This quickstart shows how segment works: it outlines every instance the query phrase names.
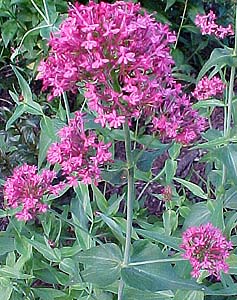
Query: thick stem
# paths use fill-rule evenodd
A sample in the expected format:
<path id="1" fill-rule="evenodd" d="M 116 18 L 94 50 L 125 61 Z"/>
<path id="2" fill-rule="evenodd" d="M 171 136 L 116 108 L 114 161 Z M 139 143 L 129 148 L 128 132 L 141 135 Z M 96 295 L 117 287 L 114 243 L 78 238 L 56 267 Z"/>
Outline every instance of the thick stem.
<path id="1" fill-rule="evenodd" d="M 231 70 L 229 83 L 228 90 L 227 111 L 226 115 L 225 113 L 226 120 L 225 118 L 225 123 L 224 125 L 226 126 L 224 131 L 224 135 L 227 139 L 230 138 L 231 128 L 232 108 L 232 104 L 234 93 L 234 86 L 235 76 L 236 70 L 235 72 L 236 67 L 232 65 Z M 235 43 L 233 52 L 233 56 L 237 57 L 237 4 L 235 4 Z M 225 165 L 223 167 L 222 180 L 222 184 L 223 186 L 226 180 L 226 176 L 227 170 Z"/>
<path id="2" fill-rule="evenodd" d="M 126 236 L 124 255 L 123 264 L 125 266 L 129 265 L 130 255 L 131 244 L 132 226 L 133 212 L 134 190 L 134 163 L 132 155 L 132 149 L 131 144 L 130 133 L 128 124 L 128 120 L 127 119 L 124 125 L 125 142 L 125 146 L 127 165 L 127 178 L 128 182 L 127 201 L 127 215 Z M 122 300 L 123 298 L 124 281 L 121 279 L 119 284 L 118 295 L 118 300 Z"/>

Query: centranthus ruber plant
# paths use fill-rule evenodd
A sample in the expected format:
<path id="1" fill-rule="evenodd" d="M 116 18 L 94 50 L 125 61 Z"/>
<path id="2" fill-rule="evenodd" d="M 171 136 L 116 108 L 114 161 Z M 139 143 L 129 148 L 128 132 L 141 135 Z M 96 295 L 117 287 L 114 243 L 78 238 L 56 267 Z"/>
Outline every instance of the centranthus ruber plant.
<path id="1" fill-rule="evenodd" d="M 218 296 L 230 298 L 237 293 L 237 258 L 234 253 L 236 244 L 236 208 L 237 167 L 235 162 L 237 155 L 235 126 L 237 119 L 233 112 L 237 112 L 236 98 L 234 86 L 237 50 L 237 34 L 234 49 L 227 47 L 215 49 L 205 64 L 201 58 L 197 65 L 193 64 L 196 57 L 202 54 L 198 48 L 184 63 L 178 63 L 182 54 L 179 45 L 183 45 L 187 35 L 213 43 L 232 42 L 233 30 L 237 31 L 237 16 L 235 25 L 222 26 L 212 10 L 207 16 L 199 15 L 193 20 L 193 6 L 187 0 L 173 1 L 157 1 L 158 7 L 165 4 L 167 17 L 171 5 L 173 15 L 181 2 L 185 6 L 180 27 L 177 34 L 169 28 L 178 28 L 159 22 L 160 14 L 150 13 L 138 3 L 126 1 L 115 1 L 111 4 L 100 1 L 89 1 L 87 5 L 76 3 L 70 4 L 68 14 L 63 17 L 57 30 L 53 24 L 48 43 L 48 54 L 38 65 L 37 79 L 41 80 L 43 91 L 49 94 L 46 100 L 44 93 L 40 94 L 38 103 L 29 85 L 15 66 L 12 66 L 23 94 L 10 93 L 18 107 L 5 126 L 17 134 L 14 143 L 26 138 L 25 132 L 14 122 L 26 112 L 35 118 L 40 130 L 35 129 L 35 138 L 38 142 L 32 162 L 15 168 L 4 184 L 4 196 L 6 212 L 0 209 L 0 215 L 9 216 L 15 215 L 18 220 L 10 219 L 9 232 L 14 233 L 15 241 L 10 235 L 8 243 L 9 253 L 0 247 L 0 257 L 6 258 L 6 266 L 0 268 L 0 297 L 4 290 L 1 286 L 1 282 L 8 284 L 13 294 L 3 300 L 15 300 L 15 290 L 22 292 L 22 299 L 48 300 L 48 294 L 50 299 L 85 300 L 140 300 L 153 299 L 176 300 L 211 300 Z M 44 16 L 43 28 L 39 28 L 42 35 L 51 28 L 51 21 L 59 24 L 53 7 L 43 0 L 41 6 L 32 0 L 32 4 L 40 16 Z M 217 108 L 224 117 L 223 132 L 215 127 L 211 115 Z M 6 141 L 5 136 L 0 133 L 0 147 Z M 16 286 L 20 280 L 25 280 L 23 288 Z M 202 29 L 193 30 L 193 22 Z M 204 32 L 216 38 L 203 37 Z M 15 151 L 15 144 L 8 151 Z M 22 267 L 28 260 L 30 265 Z"/>

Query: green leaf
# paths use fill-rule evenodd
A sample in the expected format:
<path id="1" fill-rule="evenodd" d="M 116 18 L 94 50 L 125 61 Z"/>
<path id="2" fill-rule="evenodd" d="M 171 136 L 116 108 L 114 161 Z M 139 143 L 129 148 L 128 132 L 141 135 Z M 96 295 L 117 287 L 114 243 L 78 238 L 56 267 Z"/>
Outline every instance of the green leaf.
<path id="1" fill-rule="evenodd" d="M 137 166 L 141 171 L 146 172 L 150 171 L 151 168 L 154 160 L 165 152 L 169 146 L 169 145 L 167 146 L 162 148 L 154 151 L 144 151 L 142 155 L 139 158 L 136 163 Z"/>
<path id="2" fill-rule="evenodd" d="M 26 274 L 21 273 L 20 271 L 13 267 L 7 266 L 2 266 L 4 267 L 0 267 L 0 277 L 8 278 L 23 279 L 29 279 L 33 277 L 33 276 Z"/>
<path id="3" fill-rule="evenodd" d="M 212 100 L 207 100 L 199 101 L 193 105 L 193 108 L 196 109 L 202 108 L 215 107 L 223 107 L 226 105 L 223 102 L 223 101 L 216 99 L 210 99 Z"/>
<path id="4" fill-rule="evenodd" d="M 226 191 L 224 199 L 224 207 L 232 209 L 237 209 L 237 192 L 236 187 L 234 187 L 230 188 L 230 189 Z"/>
<path id="5" fill-rule="evenodd" d="M 25 113 L 25 105 L 23 104 L 19 104 L 21 105 L 17 106 L 13 114 L 8 120 L 6 124 L 6 130 L 8 130 L 15 121 L 24 113 Z"/>
<path id="6" fill-rule="evenodd" d="M 177 1 L 175 0 L 167 0 L 165 10 L 166 11 Z"/>
<path id="7" fill-rule="evenodd" d="M 175 161 L 171 159 L 167 159 L 165 162 L 165 172 L 166 180 L 166 184 L 170 184 L 172 181 L 175 175 L 177 168 L 177 161 Z"/>
<path id="8" fill-rule="evenodd" d="M 154 264 L 139 265 L 141 266 L 126 267 L 122 268 L 121 272 L 124 282 L 131 287 L 145 291 L 149 291 L 154 292 L 166 290 L 174 290 L 182 288 L 188 290 L 200 290 L 204 287 L 196 284 L 194 280 L 183 279 L 176 274 L 174 269 L 170 263 L 152 263 Z M 159 259 L 166 258 L 161 251 L 157 245 L 150 244 L 145 241 L 139 242 L 134 245 L 135 249 L 130 262 L 137 261 L 154 260 Z M 136 252 L 136 244 L 138 245 L 138 249 Z"/>
<path id="9" fill-rule="evenodd" d="M 212 68 L 215 67 L 222 68 L 227 65 L 230 66 L 236 66 L 236 61 L 233 56 L 232 54 L 232 50 L 228 48 L 215 48 L 211 54 L 210 58 L 207 61 L 204 65 L 199 73 L 197 80 L 198 83 L 202 77 Z"/>
<path id="10" fill-rule="evenodd" d="M 176 229 L 178 225 L 178 215 L 177 217 L 176 212 L 170 209 L 167 209 L 163 214 L 162 219 L 163 217 L 163 221 L 165 232 L 168 236 L 169 235 L 176 230 Z"/>
<path id="11" fill-rule="evenodd" d="M 204 300 L 204 293 L 201 291 L 192 291 L 178 290 L 175 295 L 175 296 L 173 300 Z"/>
<path id="12" fill-rule="evenodd" d="M 199 226 L 202 224 L 204 224 L 210 221 L 211 212 L 210 211 L 205 203 L 198 203 L 193 205 L 192 204 L 190 213 L 186 218 L 184 222 L 183 229 L 184 230 L 185 230 L 189 227 L 194 226 Z"/>
<path id="13" fill-rule="evenodd" d="M 124 299 L 129 300 L 164 300 L 173 299 L 174 294 L 170 291 L 163 291 L 152 293 L 153 292 L 143 291 L 129 287 L 125 287 L 124 292 Z"/>
<path id="14" fill-rule="evenodd" d="M 91 185 L 93 191 L 93 195 L 97 205 L 99 209 L 102 213 L 106 213 L 108 209 L 108 202 L 105 198 L 103 194 L 101 192 L 95 185 Z"/>
<path id="15" fill-rule="evenodd" d="M 223 162 L 227 169 L 228 170 L 227 175 L 236 185 L 237 183 L 237 145 L 235 144 L 231 144 L 224 147 L 220 148 L 215 151 L 219 160 Z"/>
<path id="16" fill-rule="evenodd" d="M 8 20 L 2 24 L 1 23 L 2 31 L 2 37 L 5 47 L 7 47 L 9 43 L 9 42 L 13 42 L 13 39 L 17 31 L 18 27 L 16 21 L 12 19 Z"/>
<path id="17" fill-rule="evenodd" d="M 194 195 L 199 197 L 203 199 L 208 199 L 208 195 L 204 193 L 204 191 L 197 185 L 188 181 L 178 178 L 175 178 L 173 179 L 181 184 L 193 193 Z"/>
<path id="18" fill-rule="evenodd" d="M 39 170 L 46 157 L 47 153 L 49 147 L 52 143 L 57 141 L 57 133 L 65 124 L 58 119 L 52 119 L 46 116 L 45 117 L 41 119 L 40 125 L 41 131 L 40 136 L 39 147 L 38 166 Z"/>
<path id="19" fill-rule="evenodd" d="M 168 150 L 169 155 L 172 160 L 173 160 L 177 159 L 180 153 L 180 151 L 182 147 L 182 145 L 178 143 L 174 143 Z"/>
<path id="20" fill-rule="evenodd" d="M 218 147 L 220 147 L 228 144 L 229 140 L 227 138 L 223 137 L 218 137 L 220 138 L 217 138 L 213 140 L 203 143 L 199 144 L 196 146 L 191 148 L 191 150 L 194 149 L 209 149 L 213 150 L 213 148 Z"/>
<path id="21" fill-rule="evenodd" d="M 214 209 L 211 214 L 210 218 L 210 222 L 215 226 L 220 228 L 223 232 L 225 226 L 224 224 L 223 207 L 223 197 L 218 197 L 214 203 L 213 202 Z"/>
<path id="22" fill-rule="evenodd" d="M 136 229 L 136 232 L 146 238 L 148 238 L 153 241 L 155 241 L 167 246 L 176 250 L 180 251 L 179 245 L 182 243 L 182 239 L 180 238 L 172 237 L 165 234 L 158 233 L 157 231 L 151 231 L 140 229 Z"/>
<path id="23" fill-rule="evenodd" d="M 3 255 L 9 252 L 11 252 L 15 250 L 15 246 L 14 239 L 10 237 L 6 236 L 0 236 L 0 255 Z"/>
<path id="24" fill-rule="evenodd" d="M 48 245 L 42 243 L 35 240 L 26 239 L 29 244 L 30 244 L 40 253 L 48 260 L 52 262 L 59 262 L 61 261 L 61 257 L 59 255 L 58 251 L 55 251 L 58 249 L 53 249 Z"/>
<path id="25" fill-rule="evenodd" d="M 104 287 L 113 283 L 119 278 L 121 261 L 122 261 L 122 256 L 121 252 L 119 248 L 116 244 L 108 244 L 103 245 L 91 248 L 88 250 L 81 252 L 77 257 L 79 262 L 85 264 L 85 270 L 81 273 L 83 278 L 86 282 L 90 282 L 100 286 Z"/>
<path id="26" fill-rule="evenodd" d="M 9 300 L 11 296 L 13 289 L 12 285 L 9 279 L 5 278 L 0 278 L 0 296 L 2 300 Z"/>
<path id="27" fill-rule="evenodd" d="M 206 295 L 221 296 L 233 296 L 231 295 L 236 296 L 237 294 L 237 284 L 234 284 L 231 286 L 223 289 L 215 290 L 208 289 L 205 293 Z"/>
<path id="28" fill-rule="evenodd" d="M 31 103 L 33 101 L 32 98 L 32 93 L 29 84 L 27 82 L 20 73 L 17 69 L 17 68 L 12 65 L 11 66 L 12 68 L 17 77 L 18 81 L 19 84 L 21 89 L 23 98 L 25 103 Z"/>
<path id="29" fill-rule="evenodd" d="M 105 223 L 106 224 L 107 224 L 113 233 L 115 237 L 119 240 L 122 245 L 125 243 L 125 238 L 120 227 L 112 218 L 108 217 L 105 215 L 101 213 L 98 213 L 98 214 Z"/>
<path id="30" fill-rule="evenodd" d="M 59 290 L 51 288 L 32 288 L 32 289 L 36 296 L 42 298 L 40 299 L 49 300 L 53 300 L 57 298 L 64 297 L 66 300 L 66 296 L 68 296 L 63 292 Z"/>
<path id="31" fill-rule="evenodd" d="M 226 262 L 229 266 L 229 270 L 228 273 L 231 274 L 235 274 L 236 276 L 237 272 L 237 255 L 233 254 L 231 254 L 230 257 L 229 256 L 226 260 Z"/>

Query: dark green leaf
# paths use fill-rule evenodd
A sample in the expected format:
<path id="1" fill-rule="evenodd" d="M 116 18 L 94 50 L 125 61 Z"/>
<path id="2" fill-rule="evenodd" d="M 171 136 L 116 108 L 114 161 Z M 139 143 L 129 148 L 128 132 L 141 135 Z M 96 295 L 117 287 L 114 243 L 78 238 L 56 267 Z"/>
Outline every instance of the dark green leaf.
<path id="1" fill-rule="evenodd" d="M 140 229 L 136 229 L 136 232 L 144 237 L 148 238 L 153 241 L 155 241 L 167 246 L 176 250 L 180 251 L 179 245 L 182 243 L 182 239 L 180 238 L 173 237 L 169 236 L 164 233 L 163 234 L 159 233 L 156 231 L 151 231 Z"/>
<path id="2" fill-rule="evenodd" d="M 175 295 L 174 299 L 172 300 L 204 300 L 204 293 L 201 291 L 192 291 L 178 290 Z"/>
<path id="3" fill-rule="evenodd" d="M 181 184 L 193 193 L 194 195 L 199 197 L 203 199 L 208 199 L 208 195 L 204 193 L 204 191 L 197 185 L 191 182 L 178 178 L 175 178 L 173 179 Z"/>
<path id="4" fill-rule="evenodd" d="M 118 246 L 114 244 L 108 244 L 110 243 L 104 245 L 98 246 L 82 252 L 77 256 L 79 262 L 85 264 L 85 270 L 81 273 L 83 278 L 86 282 L 90 282 L 103 287 L 111 284 L 117 280 L 119 276 L 120 272 L 120 267 L 122 259 L 122 255 L 120 250 Z"/>

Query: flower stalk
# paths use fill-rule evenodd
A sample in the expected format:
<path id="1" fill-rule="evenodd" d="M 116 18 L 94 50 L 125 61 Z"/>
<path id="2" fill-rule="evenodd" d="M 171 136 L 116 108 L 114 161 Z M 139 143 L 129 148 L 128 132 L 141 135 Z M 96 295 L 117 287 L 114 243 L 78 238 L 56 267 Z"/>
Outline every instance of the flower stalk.
<path id="1" fill-rule="evenodd" d="M 231 67 L 229 85 L 228 89 L 227 108 L 227 112 L 225 116 L 226 118 L 225 123 L 224 136 L 228 139 L 230 138 L 231 128 L 232 109 L 232 105 L 234 93 L 234 84 L 236 71 L 236 67 L 234 66 Z M 233 52 L 233 57 L 236 57 L 237 55 L 237 5 L 235 2 L 235 42 Z M 226 174 L 227 170 L 225 165 L 223 167 L 222 180 L 222 184 L 223 186 L 226 180 Z"/>
<path id="2" fill-rule="evenodd" d="M 128 120 L 126 118 L 126 120 L 124 124 L 125 146 L 126 157 L 127 163 L 127 180 L 128 184 L 127 195 L 127 216 L 126 235 L 125 248 L 124 253 L 123 266 L 127 266 L 129 264 L 130 258 L 131 241 L 132 231 L 133 210 L 134 194 L 134 159 L 133 161 L 131 142 Z M 118 300 L 122 300 L 123 298 L 124 281 L 121 279 L 119 284 L 118 295 Z"/>

